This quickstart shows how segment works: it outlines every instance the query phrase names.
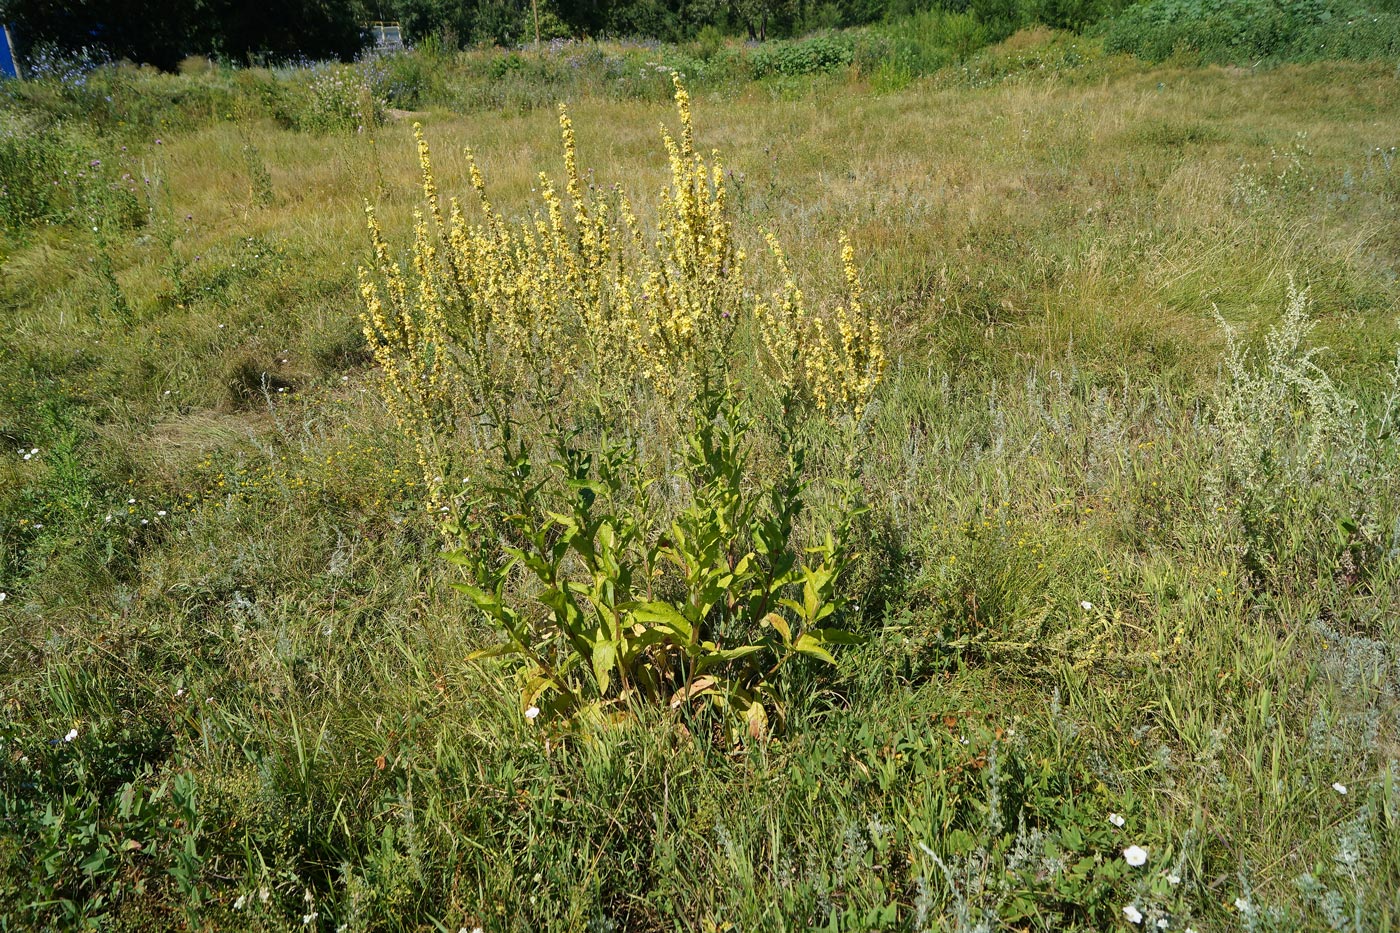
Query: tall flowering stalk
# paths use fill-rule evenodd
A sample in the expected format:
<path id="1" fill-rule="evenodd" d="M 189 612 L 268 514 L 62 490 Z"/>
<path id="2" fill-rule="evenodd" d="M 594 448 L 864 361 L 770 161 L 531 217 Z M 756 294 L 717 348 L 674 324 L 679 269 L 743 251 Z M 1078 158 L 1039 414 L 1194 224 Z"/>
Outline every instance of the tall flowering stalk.
<path id="1" fill-rule="evenodd" d="M 677 78 L 674 89 L 680 132 L 661 131 L 670 169 L 670 182 L 660 193 L 654 232 L 644 231 L 625 192 L 587 182 L 579 169 L 572 121 L 562 105 L 559 112 L 565 171 L 563 194 L 541 173 L 535 209 L 510 221 L 492 206 L 480 168 L 467 150 L 475 206 L 474 220 L 455 196 L 442 204 L 422 128 L 415 125 L 423 188 L 408 270 L 394 260 L 373 210 L 366 208 L 374 262 L 360 271 L 364 333 L 384 377 L 385 398 L 400 427 L 415 441 L 426 480 L 439 486 L 447 451 L 481 442 L 472 435 L 484 410 L 505 418 L 519 404 L 546 408 L 554 415 L 576 403 L 625 422 L 630 409 L 650 399 L 684 407 L 702 387 L 729 378 L 765 377 L 777 393 L 831 420 L 860 419 L 886 365 L 881 329 L 864 305 L 852 247 L 844 236 L 840 247 L 846 282 L 845 300 L 828 315 L 809 311 L 775 236 L 767 237 L 782 280 L 778 294 L 761 300 L 730 215 L 724 172 L 718 154 L 696 151 L 689 94 Z"/>

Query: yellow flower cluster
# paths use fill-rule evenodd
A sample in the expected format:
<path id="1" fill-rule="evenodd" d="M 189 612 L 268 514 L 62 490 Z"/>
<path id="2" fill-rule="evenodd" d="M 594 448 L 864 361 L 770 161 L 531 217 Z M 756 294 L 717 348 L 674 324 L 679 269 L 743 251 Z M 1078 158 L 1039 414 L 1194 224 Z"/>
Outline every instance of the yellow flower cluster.
<path id="1" fill-rule="evenodd" d="M 819 411 L 828 417 L 848 417 L 858 422 L 887 365 L 881 328 L 864 307 L 862 289 L 852 246 L 847 236 L 841 236 L 841 251 L 847 298 L 827 319 L 807 313 L 805 302 L 777 238 L 769 232 L 767 242 L 781 274 L 781 287 L 770 300 L 757 302 L 755 309 L 758 329 L 779 381 L 790 391 L 807 395 Z"/>
<path id="2" fill-rule="evenodd" d="M 472 221 L 455 197 L 444 214 L 421 127 L 415 126 L 426 211 L 416 214 L 411 277 L 393 260 L 373 211 L 366 208 L 376 268 L 360 272 L 365 337 L 385 377 L 389 407 L 403 429 L 418 441 L 424 477 L 442 476 L 443 444 L 458 437 L 481 411 L 535 404 L 553 408 L 583 401 L 619 412 L 638 398 L 685 399 L 702 380 L 737 372 L 747 361 L 735 338 L 756 332 L 787 389 L 801 390 L 827 417 L 860 416 L 885 364 L 879 329 L 863 307 L 851 246 L 843 240 L 848 298 L 829 318 L 808 313 L 774 238 L 769 238 L 786 283 L 777 299 L 756 303 L 728 212 L 725 175 L 716 152 L 707 158 L 695 150 L 689 95 L 677 79 L 674 98 L 680 121 L 679 137 L 662 128 L 672 178 L 660 195 L 654 236 L 646 236 L 624 192 L 586 182 L 578 167 L 573 125 L 564 107 L 558 112 L 566 171 L 563 197 L 544 173 L 538 179 L 539 202 L 531 214 L 509 223 L 490 204 L 480 168 L 467 150 L 476 216 Z"/>

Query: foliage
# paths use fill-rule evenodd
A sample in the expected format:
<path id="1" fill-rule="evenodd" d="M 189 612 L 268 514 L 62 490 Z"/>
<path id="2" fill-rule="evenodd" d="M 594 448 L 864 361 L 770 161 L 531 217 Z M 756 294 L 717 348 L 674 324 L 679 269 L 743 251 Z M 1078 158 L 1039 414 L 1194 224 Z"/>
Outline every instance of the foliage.
<path id="1" fill-rule="evenodd" d="M 569 512 L 557 511 L 543 492 L 550 480 L 535 474 L 524 444 L 504 447 L 502 477 L 487 508 L 520 544 L 506 549 L 510 559 L 500 564 L 471 543 L 450 557 L 468 569 L 469 583 L 459 585 L 505 636 L 503 645 L 478 652 L 479 657 L 504 656 L 520 659 L 521 707 L 528 714 L 596 723 L 629 701 L 726 712 L 753 739 L 764 739 L 785 714 L 780 685 L 785 666 L 801 654 L 835 665 L 831 647 L 859 641 L 835 625 L 844 607 L 842 570 L 850 557 L 846 525 L 802 559 L 794 547 L 794 522 L 803 507 L 804 453 L 790 448 L 787 469 L 765 497 L 753 489 L 746 436 L 751 428 L 738 400 L 728 390 L 704 390 L 696 401 L 694 431 L 686 440 L 685 479 L 693 492 L 668 528 L 658 528 L 633 451 L 603 439 L 597 455 L 571 447 L 563 437 L 551 468 L 563 472 Z M 540 613 L 513 609 L 509 588 L 518 569 L 536 578 L 530 597 Z"/>
<path id="2" fill-rule="evenodd" d="M 837 36 L 818 36 L 790 42 L 775 42 L 761 47 L 752 56 L 752 67 L 757 76 L 775 75 L 796 76 L 829 72 L 848 66 L 853 60 L 854 52 L 850 43 Z"/>
<path id="3" fill-rule="evenodd" d="M 1247 0 L 1151 0 L 1132 6 L 1107 24 L 1104 34 L 1107 50 L 1129 52 L 1157 62 L 1174 55 L 1190 55 L 1206 62 L 1254 64 L 1266 61 L 1304 61 L 1341 58 L 1393 58 L 1400 53 L 1400 13 L 1344 0 L 1292 0 L 1282 3 Z"/>

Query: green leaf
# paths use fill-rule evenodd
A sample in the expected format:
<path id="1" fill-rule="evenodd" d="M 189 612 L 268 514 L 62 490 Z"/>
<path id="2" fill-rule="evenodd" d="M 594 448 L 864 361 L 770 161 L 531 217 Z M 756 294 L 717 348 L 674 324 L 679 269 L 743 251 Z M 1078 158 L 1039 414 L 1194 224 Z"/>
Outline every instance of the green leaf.
<path id="1" fill-rule="evenodd" d="M 466 583 L 454 583 L 450 585 L 455 589 L 466 594 L 480 610 L 494 618 L 500 618 L 502 605 L 499 599 L 496 595 Z"/>
<path id="2" fill-rule="evenodd" d="M 650 602 L 640 604 L 632 609 L 633 617 L 637 622 L 662 625 L 687 641 L 693 641 L 694 631 L 692 623 L 672 605 L 664 602 Z"/>
<path id="3" fill-rule="evenodd" d="M 857 645 L 862 644 L 868 639 L 864 636 L 841 629 L 831 628 L 816 628 L 808 630 L 807 634 L 813 635 L 823 644 Z"/>
<path id="4" fill-rule="evenodd" d="M 768 625 L 775 629 L 782 638 L 785 645 L 791 647 L 792 639 L 790 627 L 786 619 L 779 614 L 775 612 L 769 614 L 762 620 L 764 625 Z"/>
<path id="5" fill-rule="evenodd" d="M 467 660 L 475 660 L 506 656 L 521 653 L 521 647 L 513 641 L 506 641 L 490 647 L 473 651 L 467 654 Z"/>
<path id="6" fill-rule="evenodd" d="M 600 695 L 606 693 L 610 684 L 612 670 L 616 663 L 617 647 L 614 642 L 607 640 L 601 640 L 594 643 L 592 654 L 592 664 Z"/>
<path id="7" fill-rule="evenodd" d="M 809 632 L 799 637 L 793 646 L 797 652 L 822 660 L 833 665 L 837 664 L 834 657 L 823 647 L 823 642 Z"/>

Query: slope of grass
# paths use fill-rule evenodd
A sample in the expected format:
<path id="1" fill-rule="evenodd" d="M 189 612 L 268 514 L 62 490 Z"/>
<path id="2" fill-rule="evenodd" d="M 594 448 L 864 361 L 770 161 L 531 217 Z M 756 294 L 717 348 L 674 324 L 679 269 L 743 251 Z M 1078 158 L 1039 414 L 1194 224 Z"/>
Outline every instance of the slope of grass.
<path id="1" fill-rule="evenodd" d="M 129 80 L 114 119 L 63 116 L 72 143 L 50 165 L 69 193 L 16 220 L 5 242 L 0 315 L 0 929 L 508 929 L 1100 929 L 1140 925 L 1170 929 L 1391 929 L 1400 906 L 1396 721 L 1400 529 L 1396 314 L 1400 299 L 1400 82 L 1392 66 L 1330 63 L 1253 73 L 1069 58 L 1064 37 L 1023 36 L 930 79 L 872 83 L 860 73 L 712 86 L 696 95 L 700 146 L 723 151 L 739 225 L 778 231 L 815 305 L 838 293 L 841 272 L 824 261 L 849 229 L 872 305 L 886 318 L 894 360 L 861 437 L 861 556 L 848 583 L 866 643 L 840 653 L 837 672 L 791 693 L 785 731 L 766 742 L 712 742 L 675 712 L 644 708 L 584 737 L 554 735 L 522 716 L 515 689 L 493 662 L 465 660 L 496 637 L 449 583 L 417 465 L 382 406 L 359 330 L 355 267 L 369 259 L 362 204 L 374 202 L 395 247 L 407 247 L 418 169 L 406 120 L 309 133 L 267 108 L 171 111 L 189 79 Z M 542 168 L 560 177 L 553 113 L 498 99 L 570 97 L 582 164 L 637 195 L 645 223 L 667 170 L 656 145 L 662 92 L 626 96 L 585 84 L 509 83 L 526 61 L 426 98 L 423 119 L 444 193 L 469 192 L 461 146 L 473 146 L 501 210 L 519 210 Z M 64 112 L 26 89 L 26 120 Z M 455 96 L 495 102 L 460 113 L 435 101 Z"/>

